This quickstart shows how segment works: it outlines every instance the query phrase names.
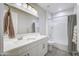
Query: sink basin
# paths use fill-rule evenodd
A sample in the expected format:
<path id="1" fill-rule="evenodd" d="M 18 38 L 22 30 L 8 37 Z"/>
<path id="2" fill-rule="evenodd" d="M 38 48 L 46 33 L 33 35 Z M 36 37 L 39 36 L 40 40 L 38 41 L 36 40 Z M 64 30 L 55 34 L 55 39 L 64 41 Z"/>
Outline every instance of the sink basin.
<path id="1" fill-rule="evenodd" d="M 17 44 L 21 43 L 19 44 L 23 43 L 26 43 L 27 41 L 27 43 L 32 41 L 36 39 L 34 38 L 26 38 L 28 39 L 24 39 L 18 40 L 13 43 Z"/>
<path id="2" fill-rule="evenodd" d="M 19 38 L 18 39 L 18 40 L 22 40 L 24 38 L 21 37 Z"/>

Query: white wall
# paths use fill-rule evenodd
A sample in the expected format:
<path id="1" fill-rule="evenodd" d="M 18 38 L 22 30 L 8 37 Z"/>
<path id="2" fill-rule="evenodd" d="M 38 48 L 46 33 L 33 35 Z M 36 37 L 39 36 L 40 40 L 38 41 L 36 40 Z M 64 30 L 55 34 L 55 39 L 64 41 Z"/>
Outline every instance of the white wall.
<path id="1" fill-rule="evenodd" d="M 2 21 L 3 17 L 3 8 L 4 10 L 3 4 L 0 4 L 0 34 L 4 33 L 3 32 L 3 26 L 2 28 L 3 24 L 3 19 Z"/>
<path id="2" fill-rule="evenodd" d="M 32 22 L 38 18 L 36 18 L 30 15 L 22 12 L 12 8 L 12 12 L 13 12 L 13 14 L 15 14 L 14 16 L 16 20 L 13 20 L 13 22 L 15 22 L 14 28 L 15 28 L 16 33 L 27 33 L 27 30 L 28 32 L 32 32 L 31 28 L 32 28 Z M 37 4 L 32 4 L 32 5 L 38 11 L 38 16 L 40 17 L 38 19 L 40 20 L 38 22 L 39 22 L 39 32 L 40 34 L 46 34 L 46 21 L 47 19 L 46 19 L 46 15 L 47 14 L 45 10 L 42 9 L 41 7 L 39 7 Z M 19 17 L 16 17 L 16 15 Z M 18 24 L 19 26 L 16 26 Z M 19 19 L 17 20 L 17 19 Z M 18 20 L 20 20 L 18 21 Z M 21 24 L 21 23 L 23 23 Z M 17 13 L 16 12 L 17 12 Z M 15 13 L 16 13 L 16 14 Z"/>
<path id="3" fill-rule="evenodd" d="M 33 20 L 37 20 L 35 19 L 37 18 L 29 14 L 14 8 L 10 7 L 12 15 L 13 24 L 14 28 L 16 34 L 20 34 L 31 33 L 32 31 L 32 24 Z M 7 8 L 9 7 L 5 6 L 5 12 L 9 9 Z"/>
<path id="4" fill-rule="evenodd" d="M 46 29 L 46 25 L 47 17 L 46 19 L 47 14 L 48 13 L 36 4 L 31 3 L 32 6 L 38 11 L 39 21 L 39 33 L 42 34 L 46 35 L 47 34 Z"/>
<path id="5" fill-rule="evenodd" d="M 4 10 L 3 4 L 0 4 L 0 55 L 2 53 L 3 49 L 3 8 Z"/>
<path id="6" fill-rule="evenodd" d="M 52 34 L 54 42 L 60 44 L 64 45 L 68 45 L 68 41 L 67 32 L 67 19 L 68 21 L 67 16 L 63 16 L 65 17 L 61 17 L 53 19 L 54 20 L 53 23 L 54 23 L 53 26 L 53 34 Z"/>
<path id="7" fill-rule="evenodd" d="M 71 15 L 76 13 L 76 8 L 69 8 L 71 9 L 67 9 L 63 11 L 53 14 L 52 15 L 53 18 L 58 17 Z"/>
<path id="8" fill-rule="evenodd" d="M 68 41 L 67 32 L 67 20 L 68 20 L 67 16 L 63 16 L 63 17 L 54 18 L 51 20 L 49 20 L 49 26 L 48 24 L 49 28 L 48 26 L 49 30 L 49 40 L 53 42 L 50 43 L 55 43 L 64 45 L 68 45 Z"/>
<path id="9" fill-rule="evenodd" d="M 18 16 L 18 33 L 31 33 L 32 31 L 32 24 L 35 19 L 36 21 L 36 18 L 28 14 L 27 14 L 20 12 L 18 14 L 19 18 Z"/>

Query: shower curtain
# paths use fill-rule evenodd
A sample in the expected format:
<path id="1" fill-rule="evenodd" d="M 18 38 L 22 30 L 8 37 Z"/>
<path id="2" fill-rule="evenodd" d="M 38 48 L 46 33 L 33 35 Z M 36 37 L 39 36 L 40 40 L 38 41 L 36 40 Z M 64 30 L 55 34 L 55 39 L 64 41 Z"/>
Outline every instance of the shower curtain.
<path id="1" fill-rule="evenodd" d="M 5 12 L 4 21 L 4 33 L 7 34 L 8 34 L 9 38 L 14 38 L 15 36 L 13 25 L 11 16 L 10 7 L 6 13 Z"/>
<path id="2" fill-rule="evenodd" d="M 67 24 L 68 28 L 68 50 L 71 54 L 73 50 L 73 41 L 72 43 L 73 36 L 74 26 L 76 23 L 76 15 L 71 15 L 69 16 L 68 17 L 68 26 Z"/>

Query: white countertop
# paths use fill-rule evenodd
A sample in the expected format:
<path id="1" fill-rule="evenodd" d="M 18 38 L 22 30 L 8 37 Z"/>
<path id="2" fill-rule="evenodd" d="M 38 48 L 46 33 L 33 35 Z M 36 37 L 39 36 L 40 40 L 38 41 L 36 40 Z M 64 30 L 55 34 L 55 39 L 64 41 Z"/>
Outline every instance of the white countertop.
<path id="1" fill-rule="evenodd" d="M 29 44 L 42 39 L 43 38 L 48 37 L 44 35 L 42 35 L 30 34 L 28 35 L 26 35 L 22 37 L 22 40 L 17 40 L 17 38 L 12 39 L 4 38 L 4 47 L 3 51 L 6 52 L 12 49 L 14 49 L 22 46 L 25 45 Z"/>

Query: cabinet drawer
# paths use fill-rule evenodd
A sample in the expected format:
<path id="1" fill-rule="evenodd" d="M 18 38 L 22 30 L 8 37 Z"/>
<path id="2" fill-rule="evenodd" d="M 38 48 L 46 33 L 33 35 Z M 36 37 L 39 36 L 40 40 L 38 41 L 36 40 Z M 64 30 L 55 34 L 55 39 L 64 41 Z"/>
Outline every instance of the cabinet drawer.
<path id="1" fill-rule="evenodd" d="M 40 47 L 40 51 L 39 49 L 40 53 L 40 56 L 42 56 L 46 54 L 48 50 L 48 48 L 47 39 L 44 39 L 39 42 L 40 44 L 39 43 Z"/>

